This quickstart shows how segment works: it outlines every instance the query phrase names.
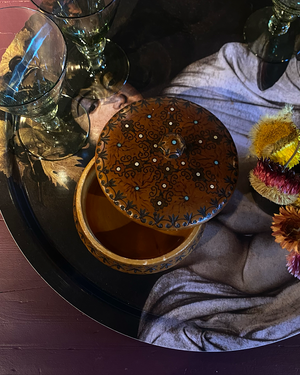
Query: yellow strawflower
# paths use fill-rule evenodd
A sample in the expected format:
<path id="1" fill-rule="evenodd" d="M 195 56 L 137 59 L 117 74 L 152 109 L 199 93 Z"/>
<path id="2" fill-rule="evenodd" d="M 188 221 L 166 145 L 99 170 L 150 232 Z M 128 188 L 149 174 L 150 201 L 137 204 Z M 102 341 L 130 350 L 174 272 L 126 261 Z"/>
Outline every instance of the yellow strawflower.
<path id="1" fill-rule="evenodd" d="M 299 163 L 300 159 L 300 149 L 299 145 L 300 139 L 300 132 L 292 120 L 292 106 L 287 106 L 275 116 L 263 116 L 258 123 L 254 125 L 249 135 L 252 142 L 250 149 L 250 152 L 260 158 L 267 158 L 284 166 L 292 167 Z"/>

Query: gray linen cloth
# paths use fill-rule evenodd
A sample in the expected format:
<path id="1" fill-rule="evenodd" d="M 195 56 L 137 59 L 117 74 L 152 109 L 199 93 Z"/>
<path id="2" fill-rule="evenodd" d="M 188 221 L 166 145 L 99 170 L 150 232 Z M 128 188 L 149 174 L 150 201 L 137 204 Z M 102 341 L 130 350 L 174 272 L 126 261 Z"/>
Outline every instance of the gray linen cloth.
<path id="1" fill-rule="evenodd" d="M 165 347 L 193 351 L 228 351 L 255 347 L 280 340 L 300 332 L 300 285 L 298 280 L 290 275 L 286 269 L 286 251 L 276 244 L 270 230 L 272 217 L 261 211 L 255 203 L 251 194 L 248 178 L 249 171 L 257 161 L 249 155 L 249 131 L 262 115 L 274 115 L 287 104 L 294 105 L 294 120 L 297 125 L 300 121 L 300 80 L 296 58 L 291 60 L 285 73 L 273 87 L 263 92 L 258 89 L 256 79 L 258 60 L 243 44 L 230 43 L 223 46 L 218 53 L 196 62 L 187 67 L 171 84 L 163 93 L 167 96 L 177 96 L 194 102 L 206 108 L 219 118 L 230 131 L 238 150 L 240 173 L 238 185 L 233 197 L 223 211 L 208 223 L 198 247 L 178 268 L 161 276 L 152 289 L 145 304 L 140 324 L 138 337 L 143 341 Z"/>

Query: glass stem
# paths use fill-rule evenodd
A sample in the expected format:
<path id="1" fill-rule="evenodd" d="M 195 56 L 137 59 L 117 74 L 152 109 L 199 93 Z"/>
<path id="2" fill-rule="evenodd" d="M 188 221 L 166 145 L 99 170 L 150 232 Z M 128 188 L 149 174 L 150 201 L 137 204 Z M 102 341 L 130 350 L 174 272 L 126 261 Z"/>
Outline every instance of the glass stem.
<path id="1" fill-rule="evenodd" d="M 295 20 L 297 17 L 297 15 L 293 14 L 293 10 L 283 4 L 279 1 L 277 0 L 273 0 L 274 5 L 273 10 L 274 13 L 271 17 L 268 23 L 268 28 L 271 34 L 277 36 L 283 35 L 287 33 L 290 27 L 291 22 Z"/>
<path id="2" fill-rule="evenodd" d="M 106 65 L 105 58 L 103 52 L 105 48 L 106 44 L 106 38 L 101 38 L 100 42 L 96 43 L 91 46 L 87 45 L 77 45 L 78 50 L 84 55 L 85 55 L 87 59 L 90 66 L 90 72 L 92 76 L 94 76 L 98 73 L 105 69 Z"/>
<path id="3" fill-rule="evenodd" d="M 97 73 L 101 73 L 105 68 L 106 67 L 106 63 L 104 55 L 102 53 L 96 56 L 87 56 L 90 67 L 90 72 L 91 76 L 95 76 Z"/>
<path id="4" fill-rule="evenodd" d="M 31 118 L 36 122 L 40 123 L 44 127 L 46 131 L 57 131 L 61 124 L 59 118 L 57 117 L 58 105 L 56 105 L 53 109 L 46 114 L 34 117 Z"/>

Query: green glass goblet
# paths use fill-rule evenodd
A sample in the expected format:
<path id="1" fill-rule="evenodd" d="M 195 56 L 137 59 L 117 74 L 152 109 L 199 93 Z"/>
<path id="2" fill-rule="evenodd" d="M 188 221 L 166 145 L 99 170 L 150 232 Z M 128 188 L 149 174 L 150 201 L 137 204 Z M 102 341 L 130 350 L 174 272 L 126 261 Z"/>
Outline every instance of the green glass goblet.
<path id="1" fill-rule="evenodd" d="M 296 47 L 295 45 L 299 27 L 297 20 L 300 15 L 300 1 L 294 0 L 273 0 L 273 7 L 265 7 L 253 13 L 247 20 L 244 30 L 244 37 L 250 49 L 253 53 L 264 61 L 271 63 L 280 63 L 289 61 L 295 51 Z"/>
<path id="2" fill-rule="evenodd" d="M 11 113 L 14 117 L 17 131 L 21 142 L 27 151 L 36 157 L 48 160 L 57 160 L 73 155 L 85 144 L 89 133 L 89 120 L 88 115 L 82 107 L 79 116 L 78 111 L 74 112 L 71 105 L 66 105 L 66 100 L 71 103 L 72 99 L 61 96 L 66 69 L 67 50 L 65 40 L 61 32 L 55 23 L 37 10 L 21 7 L 0 8 L 0 31 L 1 35 L 0 44 L 0 110 Z M 70 116 L 60 110 L 62 106 L 70 112 Z"/>
<path id="3" fill-rule="evenodd" d="M 98 0 L 94 1 L 88 0 L 30 0 L 37 6 L 39 10 L 50 17 L 60 28 L 68 41 L 71 41 L 77 48 L 81 55 L 79 61 L 74 60 L 74 54 L 70 54 L 69 59 L 71 63 L 70 71 L 71 75 L 77 70 L 77 76 L 80 75 L 78 70 L 87 70 L 92 81 L 88 89 L 90 91 L 85 90 L 85 96 L 94 99 L 104 99 L 119 91 L 128 78 L 129 70 L 129 65 L 127 57 L 121 48 L 116 44 L 106 38 L 108 32 L 115 16 L 120 0 Z M 86 59 L 87 65 L 84 64 L 83 58 Z"/>

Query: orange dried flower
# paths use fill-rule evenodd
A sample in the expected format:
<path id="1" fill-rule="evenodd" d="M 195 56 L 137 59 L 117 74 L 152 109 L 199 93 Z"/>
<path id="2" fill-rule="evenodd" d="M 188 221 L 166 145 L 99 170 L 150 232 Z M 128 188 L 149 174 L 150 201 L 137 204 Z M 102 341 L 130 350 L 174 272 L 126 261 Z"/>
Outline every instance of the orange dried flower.
<path id="1" fill-rule="evenodd" d="M 273 217 L 273 220 L 271 228 L 273 232 L 272 234 L 275 238 L 275 241 L 280 244 L 280 246 L 290 252 L 300 254 L 300 210 L 292 206 L 287 206 L 285 207 L 280 207 L 279 214 L 275 214 Z"/>

